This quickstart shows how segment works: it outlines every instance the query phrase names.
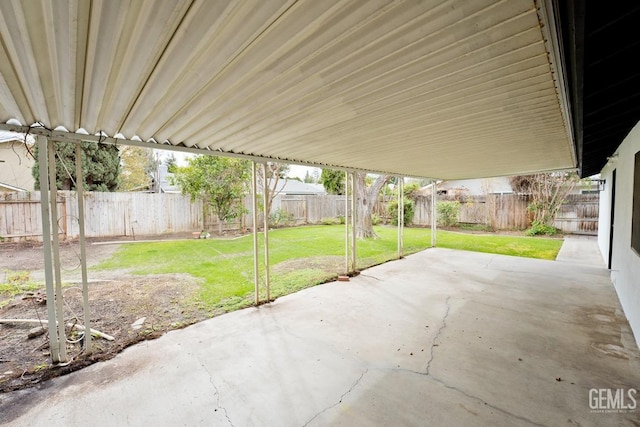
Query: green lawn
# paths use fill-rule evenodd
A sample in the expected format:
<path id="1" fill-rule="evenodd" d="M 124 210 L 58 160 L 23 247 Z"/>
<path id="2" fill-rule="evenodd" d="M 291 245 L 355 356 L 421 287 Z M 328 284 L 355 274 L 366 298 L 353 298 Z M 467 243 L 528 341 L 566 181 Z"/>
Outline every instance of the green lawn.
<path id="1" fill-rule="evenodd" d="M 113 257 L 95 268 L 102 269 L 128 268 L 136 274 L 187 273 L 201 280 L 202 285 L 198 301 L 209 308 L 220 308 L 230 310 L 251 304 L 253 292 L 253 255 L 252 236 L 248 235 L 233 240 L 223 239 L 191 240 L 136 243 L 123 245 Z M 344 226 L 309 226 L 274 230 L 269 233 L 271 274 L 270 279 L 271 297 L 276 297 L 327 281 L 344 271 Z M 550 259 L 555 259 L 563 240 L 526 237 L 470 234 L 442 231 L 438 231 L 438 247 Z M 357 251 L 359 270 L 397 257 L 397 231 L 395 227 L 375 227 L 380 239 L 358 242 Z M 414 253 L 430 246 L 430 229 L 406 228 L 404 232 L 404 254 Z M 264 263 L 261 235 L 259 261 Z"/>

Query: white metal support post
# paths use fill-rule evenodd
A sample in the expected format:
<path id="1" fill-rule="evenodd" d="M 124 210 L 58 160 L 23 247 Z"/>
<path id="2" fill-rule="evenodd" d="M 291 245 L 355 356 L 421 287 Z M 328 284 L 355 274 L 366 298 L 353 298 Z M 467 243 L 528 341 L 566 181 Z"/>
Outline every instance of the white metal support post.
<path id="1" fill-rule="evenodd" d="M 259 291 L 259 271 L 258 248 L 258 223 L 257 200 L 256 162 L 252 160 L 252 210 L 253 232 L 253 241 L 254 281 L 255 305 L 259 305 L 260 300 Z"/>
<path id="2" fill-rule="evenodd" d="M 269 215 L 267 204 L 268 191 L 267 174 L 267 163 L 262 163 L 263 171 L 263 199 L 264 211 L 264 236 L 265 276 L 266 298 L 266 302 L 270 302 L 270 294 L 269 271 L 270 267 L 269 260 L 269 229 L 268 225 Z"/>
<path id="3" fill-rule="evenodd" d="M 54 286 L 52 256 L 51 229 L 51 218 L 48 185 L 49 180 L 48 173 L 48 140 L 46 136 L 40 135 L 37 138 L 38 150 L 39 178 L 41 193 L 41 202 L 42 224 L 43 245 L 45 272 L 46 294 L 46 299 L 48 323 L 49 345 L 52 362 L 56 363 L 60 362 L 60 356 L 59 352 L 60 346 L 56 323 L 55 293 Z"/>
<path id="4" fill-rule="evenodd" d="M 351 209 L 351 240 L 352 238 L 351 257 L 352 263 L 351 268 L 352 272 L 355 273 L 357 264 L 356 250 L 357 246 L 356 231 L 357 209 L 356 208 L 357 186 L 357 182 L 355 172 L 350 172 L 352 188 Z"/>
<path id="5" fill-rule="evenodd" d="M 86 252 L 85 229 L 84 194 L 84 188 L 82 168 L 82 148 L 81 143 L 77 143 L 75 147 L 76 185 L 78 213 L 79 231 L 80 257 L 83 303 L 83 312 L 85 332 L 84 333 L 84 353 L 89 355 L 92 351 L 90 320 L 89 297 L 87 271 Z"/>
<path id="6" fill-rule="evenodd" d="M 59 351 L 60 361 L 66 362 L 67 358 L 66 353 L 66 340 L 62 288 L 62 284 L 60 267 L 59 238 L 57 203 L 57 190 L 56 175 L 55 152 L 55 142 L 50 141 L 48 145 L 49 181 L 49 199 L 51 216 L 53 267 L 55 282 L 55 297 L 58 334 L 60 345 Z"/>
<path id="7" fill-rule="evenodd" d="M 437 239 L 436 241 L 437 223 L 437 189 L 436 180 L 432 180 L 431 209 L 431 246 L 436 248 Z"/>
<path id="8" fill-rule="evenodd" d="M 345 189 L 344 193 L 345 197 L 345 206 L 344 204 L 345 211 L 344 218 L 345 230 L 344 228 L 345 236 L 345 274 L 349 275 L 348 274 L 350 270 L 349 243 L 349 188 L 349 173 L 347 170 L 345 173 Z"/>
<path id="9" fill-rule="evenodd" d="M 397 180 L 398 196 L 397 222 L 398 226 L 397 231 L 397 252 L 398 259 L 401 259 L 403 255 L 403 246 L 404 224 L 404 177 L 397 176 Z"/>

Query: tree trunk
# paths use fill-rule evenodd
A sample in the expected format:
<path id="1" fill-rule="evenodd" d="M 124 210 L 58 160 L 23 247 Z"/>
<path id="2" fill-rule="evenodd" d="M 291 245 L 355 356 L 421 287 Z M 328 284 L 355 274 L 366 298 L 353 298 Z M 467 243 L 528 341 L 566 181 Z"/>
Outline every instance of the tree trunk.
<path id="1" fill-rule="evenodd" d="M 366 185 L 366 173 L 361 172 L 357 172 L 355 176 L 357 185 L 356 198 L 356 237 L 359 239 L 372 239 L 379 238 L 373 229 L 372 216 L 374 205 L 382 188 L 386 182 L 390 179 L 390 175 L 380 175 L 372 185 L 368 189 Z"/>

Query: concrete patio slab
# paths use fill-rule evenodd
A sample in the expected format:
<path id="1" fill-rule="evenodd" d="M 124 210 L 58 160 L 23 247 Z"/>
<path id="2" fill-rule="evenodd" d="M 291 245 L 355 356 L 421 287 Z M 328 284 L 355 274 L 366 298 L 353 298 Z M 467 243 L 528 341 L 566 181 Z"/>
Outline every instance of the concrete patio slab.
<path id="1" fill-rule="evenodd" d="M 546 261 L 442 249 L 432 249 L 370 269 L 348 282 L 337 282 L 311 288 L 283 298 L 268 305 L 227 314 L 131 347 L 117 357 L 27 390 L 0 395 L 0 422 L 10 426 L 204 425 L 309 426 L 343 425 L 348 426 L 393 425 L 468 426 L 640 425 L 638 409 L 630 407 L 636 389 L 640 389 L 640 355 L 605 268 L 568 262 Z M 593 401 L 594 390 L 624 390 L 627 407 L 606 411 Z"/>
<path id="2" fill-rule="evenodd" d="M 606 268 L 605 262 L 598 248 L 596 236 L 583 236 L 573 235 L 571 236 L 565 236 L 561 249 L 556 258 L 556 261 L 565 262 L 596 267 L 601 267 Z"/>

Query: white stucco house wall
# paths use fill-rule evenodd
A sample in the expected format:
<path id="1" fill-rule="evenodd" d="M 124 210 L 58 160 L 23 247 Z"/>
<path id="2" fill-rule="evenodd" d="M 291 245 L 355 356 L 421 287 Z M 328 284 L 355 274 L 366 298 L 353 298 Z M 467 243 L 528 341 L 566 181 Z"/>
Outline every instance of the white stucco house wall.
<path id="1" fill-rule="evenodd" d="M 605 262 L 610 269 L 612 282 L 620 299 L 621 304 L 636 338 L 640 337 L 640 252 L 631 246 L 634 239 L 633 227 L 634 217 L 640 218 L 640 213 L 638 196 L 640 192 L 640 181 L 636 177 L 640 178 L 640 164 L 636 162 L 636 156 L 640 160 L 640 122 L 631 131 L 604 167 L 601 173 L 601 179 L 605 180 L 604 190 L 600 194 L 600 210 L 598 231 L 598 243 Z M 634 213 L 634 193 L 636 208 Z"/>
<path id="2" fill-rule="evenodd" d="M 35 180 L 32 175 L 32 168 L 35 161 L 29 152 L 25 144 L 24 135 L 11 132 L 0 132 L 0 191 L 6 192 L 17 191 L 33 191 Z M 27 144 L 32 146 L 34 141 L 32 136 L 27 136 Z"/>

